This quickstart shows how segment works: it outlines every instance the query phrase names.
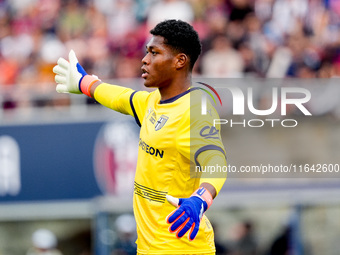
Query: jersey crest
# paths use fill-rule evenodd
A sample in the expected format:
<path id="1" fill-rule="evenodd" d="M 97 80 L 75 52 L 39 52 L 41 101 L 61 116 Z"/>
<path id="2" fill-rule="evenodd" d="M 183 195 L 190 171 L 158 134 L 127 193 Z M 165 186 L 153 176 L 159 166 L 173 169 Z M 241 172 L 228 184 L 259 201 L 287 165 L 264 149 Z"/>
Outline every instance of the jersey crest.
<path id="1" fill-rule="evenodd" d="M 155 125 L 155 131 L 157 131 L 161 129 L 165 124 L 169 118 L 170 117 L 168 117 L 165 115 L 161 115 L 159 119 L 157 121 Z"/>

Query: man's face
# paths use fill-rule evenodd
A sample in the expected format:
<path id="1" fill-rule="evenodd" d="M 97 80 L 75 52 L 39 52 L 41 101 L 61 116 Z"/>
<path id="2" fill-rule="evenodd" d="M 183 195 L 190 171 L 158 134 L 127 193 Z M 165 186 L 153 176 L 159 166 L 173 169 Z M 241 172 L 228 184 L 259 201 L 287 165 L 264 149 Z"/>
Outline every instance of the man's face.
<path id="1" fill-rule="evenodd" d="M 164 43 L 164 38 L 161 36 L 153 36 L 146 46 L 146 54 L 142 60 L 143 65 L 141 69 L 143 73 L 141 77 L 144 79 L 144 85 L 147 87 L 155 87 L 159 88 L 164 87 L 170 84 L 173 78 L 174 71 L 176 70 L 175 65 L 175 55 L 171 48 Z"/>

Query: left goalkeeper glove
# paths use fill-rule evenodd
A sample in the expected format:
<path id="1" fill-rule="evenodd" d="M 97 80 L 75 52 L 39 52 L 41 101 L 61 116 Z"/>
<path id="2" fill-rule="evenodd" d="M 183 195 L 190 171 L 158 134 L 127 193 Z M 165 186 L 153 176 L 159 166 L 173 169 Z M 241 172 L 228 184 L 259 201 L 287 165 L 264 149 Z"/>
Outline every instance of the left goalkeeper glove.
<path id="1" fill-rule="evenodd" d="M 95 82 L 100 81 L 97 76 L 92 75 L 88 75 L 84 69 L 79 63 L 75 53 L 72 49 L 69 53 L 69 62 L 63 58 L 58 58 L 57 65 L 53 68 L 53 72 L 57 75 L 55 75 L 55 80 L 57 83 L 56 91 L 59 93 L 70 93 L 79 94 L 83 93 L 91 97 L 90 90 L 91 87 Z"/>
<path id="2" fill-rule="evenodd" d="M 178 208 L 171 213 L 167 217 L 167 223 L 172 224 L 169 228 L 169 232 L 174 233 L 174 231 L 179 239 L 189 231 L 188 236 L 189 240 L 193 241 L 198 233 L 200 222 L 204 212 L 209 208 L 213 200 L 212 196 L 209 191 L 203 187 L 199 187 L 189 198 L 175 198 L 169 195 L 166 196 L 168 202 Z"/>

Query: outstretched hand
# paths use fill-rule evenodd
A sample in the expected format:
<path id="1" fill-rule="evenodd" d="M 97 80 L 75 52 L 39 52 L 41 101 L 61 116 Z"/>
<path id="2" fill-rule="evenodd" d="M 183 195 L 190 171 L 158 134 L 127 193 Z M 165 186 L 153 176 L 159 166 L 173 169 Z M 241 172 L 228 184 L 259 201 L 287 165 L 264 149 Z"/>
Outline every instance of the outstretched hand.
<path id="1" fill-rule="evenodd" d="M 82 93 L 80 89 L 80 83 L 83 77 L 87 74 L 83 68 L 79 63 L 75 53 L 72 49 L 69 53 L 69 62 L 63 58 L 58 58 L 57 65 L 53 68 L 53 72 L 57 75 L 55 75 L 55 80 L 57 84 L 56 91 L 59 93 L 71 93 L 80 94 Z"/>

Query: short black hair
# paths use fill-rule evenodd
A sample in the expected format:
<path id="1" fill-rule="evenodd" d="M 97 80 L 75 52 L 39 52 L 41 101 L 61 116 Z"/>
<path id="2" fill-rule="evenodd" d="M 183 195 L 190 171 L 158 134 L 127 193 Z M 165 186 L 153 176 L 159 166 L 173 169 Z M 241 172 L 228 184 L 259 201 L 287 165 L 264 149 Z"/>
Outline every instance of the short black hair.
<path id="1" fill-rule="evenodd" d="M 190 64 L 190 69 L 192 69 L 201 52 L 201 43 L 198 34 L 191 25 L 186 22 L 179 20 L 172 19 L 170 20 L 166 20 L 159 23 L 149 32 L 155 36 L 162 36 L 164 39 L 164 43 L 171 47 L 178 52 L 183 53 L 189 56 Z"/>

